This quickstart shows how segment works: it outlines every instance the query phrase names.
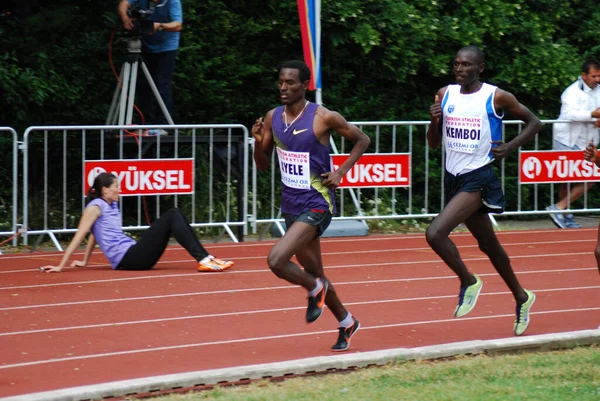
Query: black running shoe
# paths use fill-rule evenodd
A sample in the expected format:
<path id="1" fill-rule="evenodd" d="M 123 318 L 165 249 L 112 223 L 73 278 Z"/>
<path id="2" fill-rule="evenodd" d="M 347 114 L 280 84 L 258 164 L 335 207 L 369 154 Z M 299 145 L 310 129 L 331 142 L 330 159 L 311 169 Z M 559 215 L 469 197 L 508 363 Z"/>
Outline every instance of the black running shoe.
<path id="1" fill-rule="evenodd" d="M 328 288 L 328 284 L 327 280 L 321 280 L 323 287 L 314 297 L 310 296 L 308 298 L 308 305 L 306 313 L 306 322 L 311 323 L 315 321 L 321 316 L 323 308 L 325 304 L 325 300 L 326 294 Z"/>
<path id="2" fill-rule="evenodd" d="M 338 339 L 335 345 L 331 349 L 336 352 L 343 351 L 347 350 L 350 346 L 350 340 L 353 335 L 358 331 L 360 327 L 360 323 L 357 319 L 353 317 L 354 323 L 350 326 L 345 328 L 340 326 L 339 330 L 339 334 Z"/>

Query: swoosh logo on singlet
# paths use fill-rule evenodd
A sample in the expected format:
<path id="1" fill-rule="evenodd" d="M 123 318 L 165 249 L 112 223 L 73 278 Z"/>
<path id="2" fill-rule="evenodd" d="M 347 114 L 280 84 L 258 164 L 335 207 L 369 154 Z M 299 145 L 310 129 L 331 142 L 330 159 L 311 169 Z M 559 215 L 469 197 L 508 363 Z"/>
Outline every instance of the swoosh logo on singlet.
<path id="1" fill-rule="evenodd" d="M 297 135 L 303 132 L 307 131 L 307 129 L 303 129 L 299 130 L 295 129 L 293 131 L 293 135 Z"/>

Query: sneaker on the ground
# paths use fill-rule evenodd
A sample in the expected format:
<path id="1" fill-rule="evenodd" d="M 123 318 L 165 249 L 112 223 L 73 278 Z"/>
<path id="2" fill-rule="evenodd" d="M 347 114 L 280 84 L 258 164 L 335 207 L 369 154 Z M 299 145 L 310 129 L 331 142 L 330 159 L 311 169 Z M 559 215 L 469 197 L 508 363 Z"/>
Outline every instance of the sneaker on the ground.
<path id="1" fill-rule="evenodd" d="M 568 214 L 564 216 L 564 217 L 566 228 L 581 228 L 582 226 L 574 220 L 574 215 L 572 214 Z"/>
<path id="2" fill-rule="evenodd" d="M 166 130 L 160 129 L 151 129 L 147 131 L 147 135 L 150 136 L 157 136 L 168 135 L 168 133 Z"/>
<path id="3" fill-rule="evenodd" d="M 234 262 L 230 261 L 225 261 L 217 258 L 211 255 L 210 255 L 198 262 L 197 270 L 200 272 L 214 272 L 223 271 L 228 269 L 234 265 Z"/>
<path id="4" fill-rule="evenodd" d="M 336 352 L 343 351 L 347 350 L 350 346 L 350 341 L 353 335 L 358 331 L 360 327 L 360 323 L 357 319 L 353 317 L 354 322 L 351 326 L 347 327 L 339 327 L 339 333 L 337 342 L 333 345 L 331 349 Z"/>
<path id="5" fill-rule="evenodd" d="M 518 336 L 524 333 L 528 326 L 530 321 L 529 316 L 531 308 L 535 301 L 536 297 L 534 293 L 527 290 L 523 290 L 527 293 L 528 297 L 527 301 L 521 304 L 517 304 L 516 309 L 516 317 L 514 325 L 514 333 Z"/>
<path id="6" fill-rule="evenodd" d="M 328 287 L 328 283 L 327 280 L 320 280 L 323 285 L 321 290 L 314 296 L 308 296 L 308 305 L 306 313 L 306 320 L 309 324 L 315 321 L 321 316 L 323 308 L 325 304 L 325 299 Z"/>
<path id="7" fill-rule="evenodd" d="M 455 317 L 461 317 L 467 314 L 474 308 L 483 285 L 482 281 L 477 275 L 473 275 L 477 282 L 467 287 L 461 286 L 460 290 L 458 303 L 454 313 Z"/>
<path id="8" fill-rule="evenodd" d="M 562 229 L 567 227 L 565 219 L 565 215 L 560 213 L 550 213 L 549 215 L 553 222 L 557 227 Z M 547 209 L 545 210 L 553 212 L 556 211 L 562 211 L 555 205 L 551 205 L 545 208 Z"/>

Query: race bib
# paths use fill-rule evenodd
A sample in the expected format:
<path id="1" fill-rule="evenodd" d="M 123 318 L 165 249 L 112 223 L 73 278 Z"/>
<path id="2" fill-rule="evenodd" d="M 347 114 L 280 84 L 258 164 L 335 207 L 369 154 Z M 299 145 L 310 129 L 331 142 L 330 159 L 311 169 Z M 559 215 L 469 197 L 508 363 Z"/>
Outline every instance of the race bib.
<path id="1" fill-rule="evenodd" d="M 476 117 L 445 116 L 445 136 L 447 149 L 464 153 L 474 153 L 479 150 L 481 139 L 482 118 Z"/>
<path id="2" fill-rule="evenodd" d="M 283 150 L 277 147 L 277 151 L 282 183 L 291 188 L 302 189 L 310 189 L 310 156 L 309 152 L 295 152 Z"/>

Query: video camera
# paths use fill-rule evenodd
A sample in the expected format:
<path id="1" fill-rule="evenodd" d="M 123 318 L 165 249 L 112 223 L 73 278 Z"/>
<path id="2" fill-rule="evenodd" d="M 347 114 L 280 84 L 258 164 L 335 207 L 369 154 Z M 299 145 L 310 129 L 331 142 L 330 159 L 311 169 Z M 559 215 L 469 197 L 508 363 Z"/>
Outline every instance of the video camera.
<path id="1" fill-rule="evenodd" d="M 137 37 L 143 34 L 152 34 L 154 31 L 154 22 L 146 18 L 153 13 L 151 11 L 147 10 L 143 10 L 137 4 L 130 7 L 127 11 L 127 15 L 132 21 L 133 25 L 133 29 L 130 31 L 125 31 L 125 33 L 131 36 Z"/>

